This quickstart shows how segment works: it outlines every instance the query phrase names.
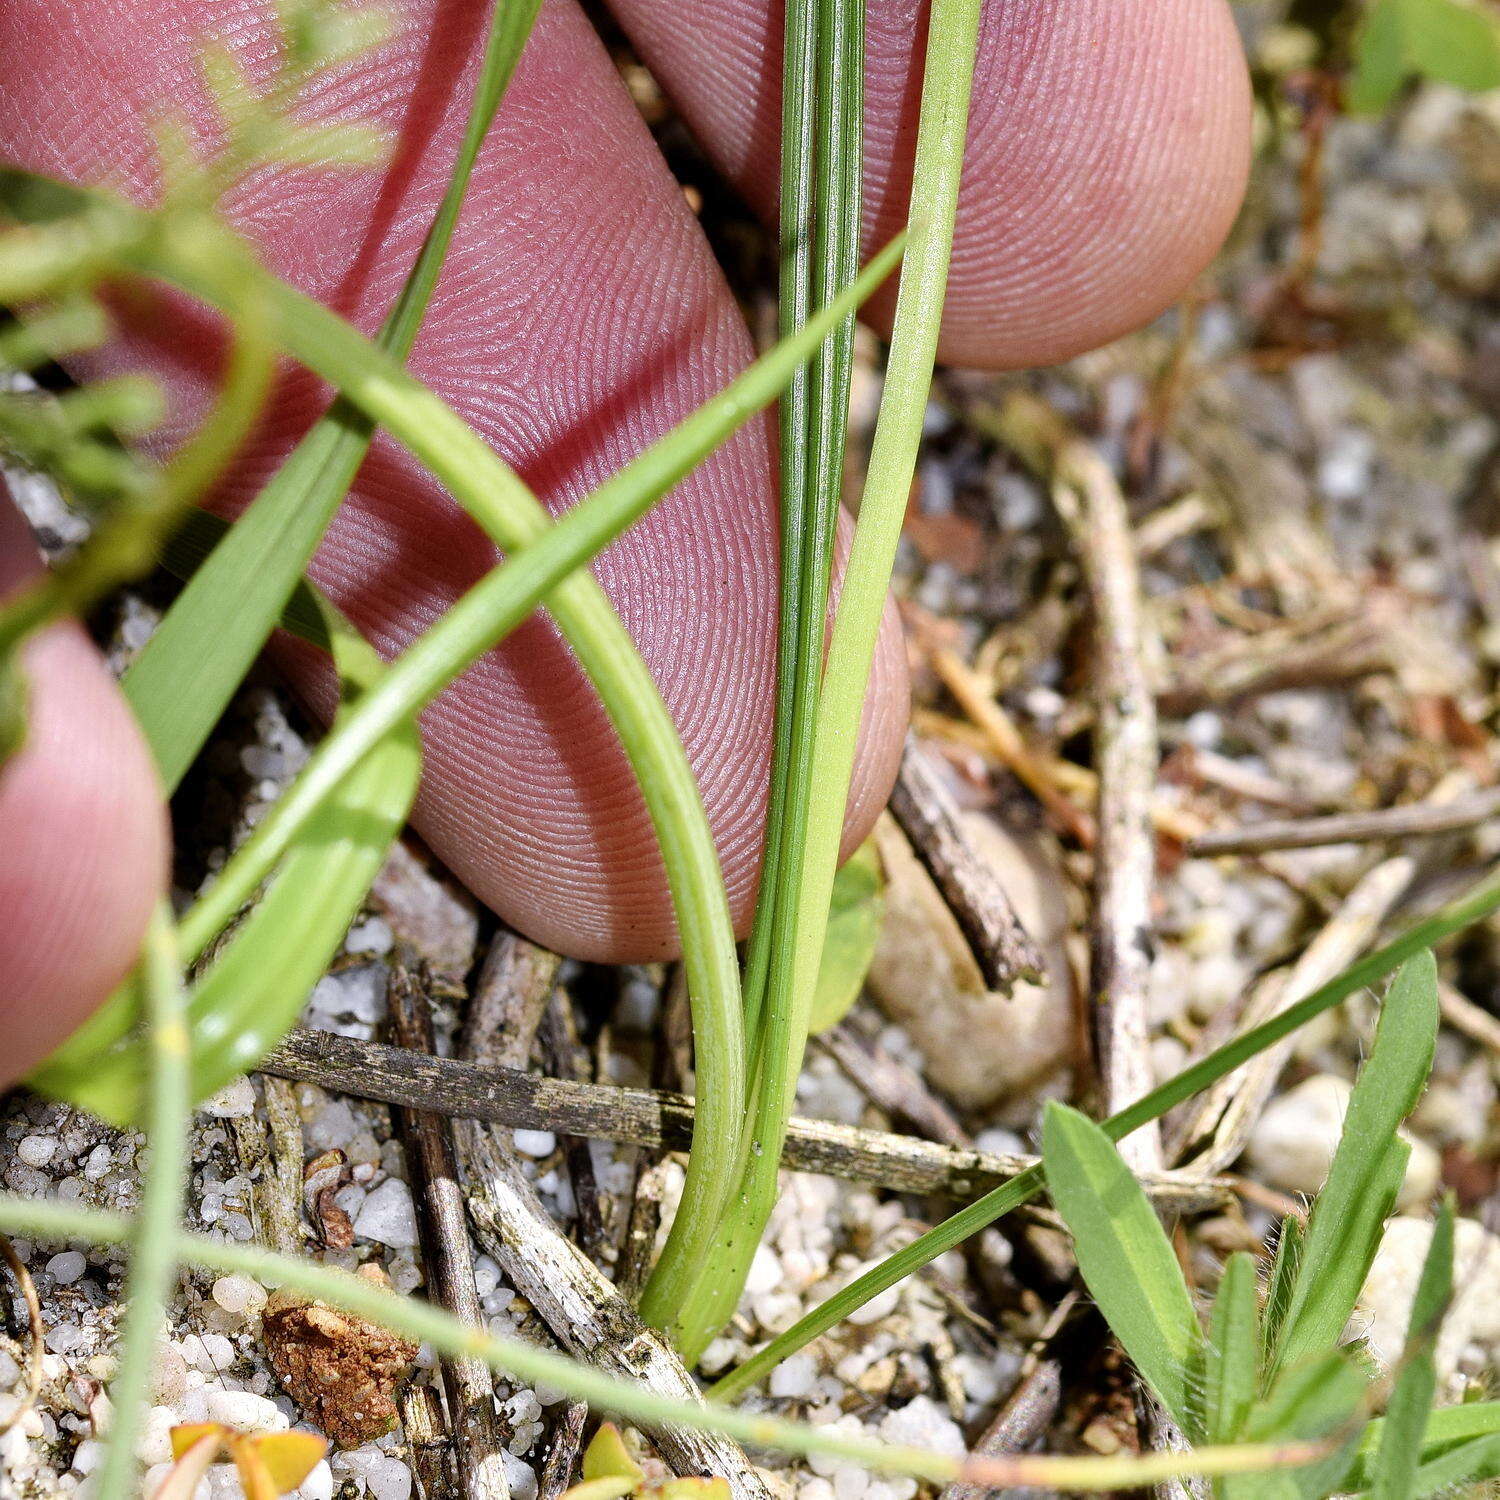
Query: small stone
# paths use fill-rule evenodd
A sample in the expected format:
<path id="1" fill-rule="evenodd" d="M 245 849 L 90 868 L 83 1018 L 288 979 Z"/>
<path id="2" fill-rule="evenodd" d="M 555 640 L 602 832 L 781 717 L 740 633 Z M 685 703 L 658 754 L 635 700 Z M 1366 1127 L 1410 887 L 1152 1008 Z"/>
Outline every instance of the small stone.
<path id="1" fill-rule="evenodd" d="M 221 1389 L 209 1389 L 205 1395 L 210 1419 L 244 1431 L 284 1431 L 289 1425 L 287 1417 L 273 1401 L 250 1392 Z"/>
<path id="2" fill-rule="evenodd" d="M 887 884 L 885 914 L 869 978 L 870 991 L 888 1015 L 904 1027 L 926 1060 L 926 1076 L 943 1094 L 962 1106 L 980 1108 L 1008 1096 L 1030 1094 L 1056 1079 L 1075 1061 L 1076 1041 L 1071 973 L 1065 945 L 1070 922 L 1063 893 L 1066 882 L 1040 839 L 1022 840 L 983 815 L 969 814 L 963 824 L 981 856 L 991 864 L 1045 959 L 1046 981 L 1043 985 L 1016 984 L 1010 997 L 988 989 L 958 924 L 894 820 L 883 815 L 875 833 Z"/>
<path id="3" fill-rule="evenodd" d="M 552 1154 L 556 1145 L 556 1138 L 554 1133 L 547 1131 L 518 1129 L 513 1132 L 514 1147 L 518 1152 L 536 1159 L 542 1159 Z"/>
<path id="4" fill-rule="evenodd" d="M 36 1168 L 44 1167 L 51 1161 L 56 1151 L 58 1142 L 55 1136 L 27 1135 L 18 1142 L 15 1149 L 16 1156 L 27 1165 Z"/>
<path id="5" fill-rule="evenodd" d="M 511 1500 L 536 1500 L 538 1492 L 538 1482 L 535 1470 L 523 1460 L 506 1450 L 500 1453 Z"/>
<path id="6" fill-rule="evenodd" d="M 254 1088 L 249 1079 L 243 1076 L 236 1079 L 211 1098 L 199 1106 L 200 1110 L 211 1117 L 221 1119 L 239 1119 L 251 1117 L 255 1112 L 257 1104 Z"/>
<path id="7" fill-rule="evenodd" d="M 919 1395 L 905 1406 L 887 1414 L 878 1426 L 881 1440 L 892 1444 L 913 1446 L 956 1457 L 962 1456 L 967 1450 L 962 1430 L 930 1397 Z"/>
<path id="8" fill-rule="evenodd" d="M 250 1315 L 257 1314 L 267 1301 L 267 1292 L 250 1277 L 236 1274 L 223 1276 L 216 1280 L 212 1289 L 213 1301 L 230 1313 Z"/>
<path id="9" fill-rule="evenodd" d="M 768 1382 L 770 1394 L 779 1399 L 805 1399 L 813 1394 L 818 1376 L 817 1362 L 812 1356 L 804 1352 L 790 1356 L 773 1369 Z"/>
<path id="10" fill-rule="evenodd" d="M 384 1244 L 395 1249 L 414 1249 L 419 1241 L 414 1205 L 409 1187 L 398 1179 L 390 1178 L 365 1196 L 354 1219 L 354 1229 L 358 1237 Z"/>
<path id="11" fill-rule="evenodd" d="M 320 1461 L 304 1479 L 296 1493 L 301 1500 L 331 1500 L 334 1493 L 334 1479 L 327 1459 Z"/>
<path id="12" fill-rule="evenodd" d="M 46 1272 L 58 1286 L 69 1285 L 77 1282 L 84 1274 L 87 1268 L 87 1260 L 84 1254 L 76 1250 L 68 1250 L 53 1256 L 46 1264 Z"/>
<path id="13" fill-rule="evenodd" d="M 390 925 L 382 918 L 370 917 L 354 925 L 347 935 L 344 946 L 346 951 L 352 954 L 363 954 L 382 955 L 390 952 L 394 944 L 394 937 Z"/>

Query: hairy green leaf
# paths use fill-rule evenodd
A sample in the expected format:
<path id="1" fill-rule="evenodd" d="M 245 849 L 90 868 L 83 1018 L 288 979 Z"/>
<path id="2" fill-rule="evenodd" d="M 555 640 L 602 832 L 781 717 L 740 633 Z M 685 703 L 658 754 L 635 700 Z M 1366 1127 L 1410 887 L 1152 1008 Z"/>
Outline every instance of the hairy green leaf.
<path id="1" fill-rule="evenodd" d="M 1260 1352 L 1257 1309 L 1257 1278 L 1254 1258 L 1244 1251 L 1233 1254 L 1224 1268 L 1212 1312 L 1204 1361 L 1205 1383 L 1202 1418 L 1205 1440 L 1214 1443 L 1235 1442 L 1256 1395 Z"/>

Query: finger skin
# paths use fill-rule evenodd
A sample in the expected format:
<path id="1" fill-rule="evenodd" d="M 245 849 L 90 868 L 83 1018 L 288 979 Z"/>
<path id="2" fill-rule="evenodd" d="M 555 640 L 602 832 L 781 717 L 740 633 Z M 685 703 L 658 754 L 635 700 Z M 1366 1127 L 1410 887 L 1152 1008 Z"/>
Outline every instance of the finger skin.
<path id="1" fill-rule="evenodd" d="M 152 762 L 133 718 L 98 654 L 79 626 L 67 622 L 42 631 L 22 648 L 22 664 L 28 690 L 27 731 L 23 748 L 0 768 L 0 1087 L 19 1078 L 102 1002 L 133 964 L 154 901 L 167 887 L 169 841 L 163 802 Z M 31 533 L 0 485 L 0 600 L 41 567 Z"/>
<path id="2" fill-rule="evenodd" d="M 1054 363 L 1109 341 L 1149 320 L 1177 299 L 1219 248 L 1242 199 L 1250 158 L 1250 93 L 1242 50 L 1225 0 L 984 0 L 941 357 L 950 362 L 1003 369 Z M 767 0 L 609 0 L 618 20 L 717 162 L 770 222 L 777 204 L 782 7 Z M 870 0 L 868 8 L 864 229 L 866 251 L 886 242 L 905 221 L 911 181 L 927 7 L 918 0 Z M 871 305 L 886 323 L 895 303 L 889 290 Z"/>
<path id="3" fill-rule="evenodd" d="M 469 419 L 555 511 L 565 508 L 722 387 L 752 356 L 748 334 L 695 223 L 590 27 L 570 0 L 548 0 L 471 183 L 470 199 L 411 367 Z M 536 618 L 474 667 L 423 716 L 426 771 L 414 822 L 456 873 L 511 924 L 564 953 L 610 961 L 661 958 L 677 941 L 658 852 L 633 776 L 592 689 L 549 621 Z M 702 791 L 741 930 L 749 917 L 758 867 L 773 705 L 776 527 L 769 428 L 758 420 L 718 452 L 596 563 L 596 572 L 640 647 L 680 731 Z M 276 271 L 373 331 L 396 293 L 444 186 L 467 107 L 485 16 L 472 0 L 408 0 L 398 40 L 319 89 L 315 113 L 378 120 L 398 137 L 394 159 L 384 172 L 261 171 L 235 193 L 229 211 Z M 268 5 L 241 0 L 46 0 L 0 10 L 0 125 L 5 153 L 26 165 L 150 197 L 154 178 L 143 116 L 176 99 L 207 126 L 190 39 L 211 25 L 255 73 L 272 52 Z M 396 653 L 496 561 L 492 545 L 395 444 L 381 437 L 318 556 L 313 574 L 383 652 Z M 221 359 L 212 319 L 174 299 L 126 305 L 127 336 L 86 367 L 89 375 L 145 366 L 163 376 L 178 414 L 202 412 Z M 885 631 L 851 800 L 850 841 L 867 831 L 893 780 L 907 708 L 900 637 Z M 327 398 L 306 375 L 288 374 L 260 434 L 223 487 L 228 509 L 249 499 Z M 325 711 L 331 698 L 325 673 L 292 646 L 282 648 L 297 683 Z"/>

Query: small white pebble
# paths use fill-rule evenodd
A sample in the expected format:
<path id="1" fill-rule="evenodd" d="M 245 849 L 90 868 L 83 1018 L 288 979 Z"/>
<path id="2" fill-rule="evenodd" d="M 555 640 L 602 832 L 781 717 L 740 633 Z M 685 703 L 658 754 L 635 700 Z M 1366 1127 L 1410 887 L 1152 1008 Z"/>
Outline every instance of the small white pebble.
<path id="1" fill-rule="evenodd" d="M 305 1478 L 296 1493 L 300 1500 L 331 1500 L 334 1493 L 334 1482 L 331 1470 L 326 1460 L 321 1460 Z"/>
<path id="2" fill-rule="evenodd" d="M 806 1352 L 789 1356 L 773 1369 L 769 1378 L 769 1392 L 774 1397 L 784 1399 L 804 1399 L 812 1394 L 817 1379 L 817 1364 L 815 1359 Z"/>
<path id="3" fill-rule="evenodd" d="M 72 1467 L 73 1471 L 82 1475 L 89 1475 L 103 1463 L 106 1450 L 104 1443 L 94 1439 L 86 1439 L 79 1443 L 74 1453 Z"/>
<path id="4" fill-rule="evenodd" d="M 202 1112 L 214 1118 L 223 1119 L 250 1118 L 256 1111 L 256 1099 L 254 1089 L 248 1078 L 243 1076 L 236 1079 L 199 1107 Z"/>
<path id="5" fill-rule="evenodd" d="M 248 1276 L 234 1274 L 220 1277 L 214 1283 L 212 1290 L 213 1301 L 229 1313 L 252 1315 L 260 1311 L 267 1301 L 267 1293 L 260 1285 Z"/>
<path id="6" fill-rule="evenodd" d="M 554 1133 L 546 1131 L 519 1129 L 513 1132 L 515 1149 L 525 1155 L 538 1159 L 548 1157 L 555 1150 L 556 1138 Z"/>
<path id="7" fill-rule="evenodd" d="M 55 1255 L 47 1262 L 46 1271 L 57 1285 L 69 1285 L 77 1282 L 84 1274 L 87 1267 L 87 1259 L 83 1253 L 75 1250 L 69 1250 Z"/>
<path id="8" fill-rule="evenodd" d="M 27 1165 L 36 1168 L 42 1167 L 51 1161 L 56 1151 L 58 1142 L 55 1136 L 27 1135 L 20 1140 L 15 1149 L 16 1156 Z"/>
<path id="9" fill-rule="evenodd" d="M 274 1402 L 246 1391 L 235 1391 L 223 1389 L 209 1389 L 205 1395 L 210 1419 L 245 1431 L 283 1431 L 289 1426 L 286 1416 Z"/>
<path id="10" fill-rule="evenodd" d="M 419 1241 L 414 1206 L 410 1190 L 406 1184 L 396 1179 L 388 1179 L 366 1196 L 354 1221 L 355 1234 L 363 1239 L 375 1241 L 397 1249 L 414 1249 Z"/>
<path id="11" fill-rule="evenodd" d="M 350 930 L 344 944 L 345 950 L 352 954 L 369 954 L 380 955 L 390 952 L 394 944 L 393 934 L 388 922 L 378 917 L 370 917 L 356 924 Z"/>
<path id="12" fill-rule="evenodd" d="M 511 1500 L 535 1500 L 538 1492 L 538 1483 L 536 1473 L 530 1465 L 506 1450 L 502 1450 L 500 1457 L 503 1463 Z"/>

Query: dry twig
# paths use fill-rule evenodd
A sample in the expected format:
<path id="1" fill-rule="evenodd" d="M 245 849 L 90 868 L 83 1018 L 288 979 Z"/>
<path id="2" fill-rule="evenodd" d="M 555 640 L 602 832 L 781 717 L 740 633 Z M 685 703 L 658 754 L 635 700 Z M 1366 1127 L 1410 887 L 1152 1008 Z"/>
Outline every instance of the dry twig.
<path id="1" fill-rule="evenodd" d="M 1042 983 L 1043 960 L 990 866 L 983 861 L 969 843 L 953 802 L 914 736 L 908 736 L 889 807 L 958 922 L 988 988 L 1008 994 L 1017 980 Z"/>
<path id="2" fill-rule="evenodd" d="M 1211 830 L 1200 835 L 1189 844 L 1188 853 L 1202 857 L 1249 854 L 1350 843 L 1372 842 L 1453 832 L 1472 828 L 1500 815 L 1500 787 L 1457 800 L 1440 800 L 1363 812 L 1301 819 L 1267 821 L 1231 829 Z"/>
<path id="3" fill-rule="evenodd" d="M 418 1215 L 424 1263 L 428 1270 L 435 1302 L 472 1327 L 483 1328 L 484 1320 L 475 1283 L 473 1260 L 451 1126 L 444 1117 L 422 1110 L 397 1109 L 394 1120 L 406 1151 Z M 456 1494 L 464 1500 L 509 1500 L 502 1454 L 503 1442 L 495 1408 L 493 1376 L 485 1362 L 474 1358 L 447 1358 L 441 1365 L 456 1464 Z M 402 966 L 393 970 L 387 998 L 393 1035 L 401 1047 L 432 1054 L 435 1044 L 428 1000 Z"/>
<path id="4" fill-rule="evenodd" d="M 516 1069 L 427 1056 L 325 1032 L 293 1031 L 262 1065 L 263 1070 L 356 1096 L 424 1109 L 464 1119 L 684 1151 L 691 1142 L 693 1101 L 672 1093 L 577 1083 L 527 1074 Z M 908 1136 L 795 1117 L 790 1122 L 785 1156 L 786 1166 L 917 1194 L 939 1194 L 964 1199 L 978 1196 L 1036 1162 L 1035 1156 L 962 1150 Z M 1147 1173 L 1142 1183 L 1158 1202 L 1187 1212 L 1227 1201 L 1220 1185 L 1184 1174 Z"/>

